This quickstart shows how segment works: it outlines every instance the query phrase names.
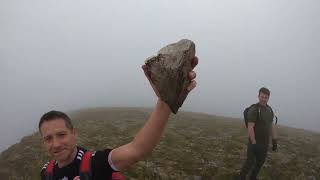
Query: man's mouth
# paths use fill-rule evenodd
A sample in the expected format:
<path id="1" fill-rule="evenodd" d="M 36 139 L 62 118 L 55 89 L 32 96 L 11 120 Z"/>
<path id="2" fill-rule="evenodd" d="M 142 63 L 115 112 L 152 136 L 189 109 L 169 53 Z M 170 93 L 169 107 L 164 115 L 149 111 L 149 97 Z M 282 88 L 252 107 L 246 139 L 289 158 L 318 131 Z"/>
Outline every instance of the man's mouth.
<path id="1" fill-rule="evenodd" d="M 64 151 L 65 150 L 61 150 L 57 151 L 54 151 L 53 154 L 57 156 L 57 155 L 61 155 Z"/>

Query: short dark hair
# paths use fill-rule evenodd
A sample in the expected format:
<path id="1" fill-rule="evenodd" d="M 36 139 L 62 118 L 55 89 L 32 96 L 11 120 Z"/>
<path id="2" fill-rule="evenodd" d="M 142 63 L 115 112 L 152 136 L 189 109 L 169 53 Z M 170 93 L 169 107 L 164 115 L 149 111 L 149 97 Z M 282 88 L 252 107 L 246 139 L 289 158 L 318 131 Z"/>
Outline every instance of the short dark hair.
<path id="1" fill-rule="evenodd" d="M 43 123 L 46 122 L 58 119 L 63 119 L 65 122 L 66 127 L 71 130 L 73 129 L 73 125 L 70 118 L 69 117 L 69 116 L 64 113 L 60 111 L 57 111 L 53 110 L 51 111 L 50 111 L 44 114 L 40 119 L 38 126 L 40 132 L 41 132 L 40 128 Z"/>
<path id="2" fill-rule="evenodd" d="M 261 89 L 260 87 L 259 94 L 260 95 L 262 93 L 267 95 L 270 96 L 270 90 L 268 88 L 264 87 L 262 87 Z"/>

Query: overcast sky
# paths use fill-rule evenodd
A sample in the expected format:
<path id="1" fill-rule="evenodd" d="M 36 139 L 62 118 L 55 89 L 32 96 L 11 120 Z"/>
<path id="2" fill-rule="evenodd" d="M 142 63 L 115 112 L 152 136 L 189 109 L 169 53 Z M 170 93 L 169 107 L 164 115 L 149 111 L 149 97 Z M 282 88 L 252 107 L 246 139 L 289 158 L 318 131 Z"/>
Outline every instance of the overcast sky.
<path id="1" fill-rule="evenodd" d="M 73 0 L 65 1 L 32 0 L 26 1 L 0 0 L 0 123 L 0 151 L 19 140 L 23 136 L 36 131 L 39 118 L 43 113 L 52 109 L 66 111 L 82 108 L 102 106 L 154 106 L 155 97 L 140 68 L 146 58 L 155 54 L 161 47 L 184 38 L 192 39 L 196 44 L 196 49 L 200 62 L 196 69 L 198 86 L 189 96 L 182 109 L 232 117 L 242 117 L 243 108 L 257 101 L 257 90 L 264 85 L 271 90 L 270 104 L 280 118 L 279 124 L 319 131 L 320 121 L 319 103 L 320 99 L 319 69 L 320 65 L 320 1 L 314 0 L 196 0 L 151 0 L 77 1 Z"/>

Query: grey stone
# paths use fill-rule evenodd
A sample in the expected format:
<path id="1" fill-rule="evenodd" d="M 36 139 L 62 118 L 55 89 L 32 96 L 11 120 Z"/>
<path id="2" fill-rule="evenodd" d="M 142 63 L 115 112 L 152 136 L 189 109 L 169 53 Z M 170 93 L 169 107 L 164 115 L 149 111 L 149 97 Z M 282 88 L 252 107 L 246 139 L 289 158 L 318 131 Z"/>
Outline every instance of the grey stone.
<path id="1" fill-rule="evenodd" d="M 170 44 L 163 48 L 159 50 L 158 55 L 148 58 L 145 62 L 147 68 L 150 73 L 152 83 L 153 83 L 159 92 L 161 99 L 167 103 L 170 107 L 172 112 L 176 114 L 178 110 L 182 105 L 188 94 L 187 88 L 190 82 L 188 77 L 188 73 L 192 70 L 192 66 L 191 62 L 195 55 L 195 44 L 191 41 L 186 39 L 182 39 L 176 43 Z"/>

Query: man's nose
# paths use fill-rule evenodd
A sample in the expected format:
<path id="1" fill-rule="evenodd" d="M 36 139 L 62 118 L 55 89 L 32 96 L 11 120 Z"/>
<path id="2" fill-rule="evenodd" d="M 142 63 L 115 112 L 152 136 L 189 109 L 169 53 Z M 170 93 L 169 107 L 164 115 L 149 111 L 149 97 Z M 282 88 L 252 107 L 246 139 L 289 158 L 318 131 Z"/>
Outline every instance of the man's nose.
<path id="1" fill-rule="evenodd" d="M 58 138 L 53 138 L 53 143 L 52 144 L 53 148 L 56 148 L 60 146 L 60 140 L 59 142 Z"/>

